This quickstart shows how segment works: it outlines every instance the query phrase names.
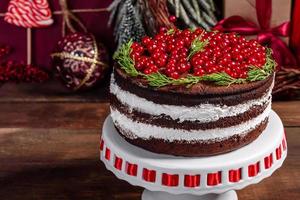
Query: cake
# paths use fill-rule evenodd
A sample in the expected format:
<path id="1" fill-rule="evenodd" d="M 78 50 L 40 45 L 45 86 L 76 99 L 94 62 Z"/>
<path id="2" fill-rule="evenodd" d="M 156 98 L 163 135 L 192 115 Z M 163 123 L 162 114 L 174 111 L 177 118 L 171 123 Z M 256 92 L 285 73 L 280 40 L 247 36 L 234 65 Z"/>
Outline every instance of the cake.
<path id="1" fill-rule="evenodd" d="M 110 83 L 110 101 L 111 117 L 118 133 L 130 143 L 151 152 L 179 156 L 209 156 L 229 152 L 242 147 L 252 142 L 261 134 L 268 124 L 268 117 L 271 110 L 271 93 L 274 82 L 274 71 L 276 64 L 272 57 L 272 52 L 267 48 L 262 46 L 253 40 L 248 41 L 243 36 L 239 36 L 232 33 L 208 32 L 198 28 L 194 30 L 182 30 L 175 29 L 167 30 L 163 29 L 153 38 L 146 36 L 139 43 L 130 41 L 119 48 L 114 56 L 115 64 Z"/>

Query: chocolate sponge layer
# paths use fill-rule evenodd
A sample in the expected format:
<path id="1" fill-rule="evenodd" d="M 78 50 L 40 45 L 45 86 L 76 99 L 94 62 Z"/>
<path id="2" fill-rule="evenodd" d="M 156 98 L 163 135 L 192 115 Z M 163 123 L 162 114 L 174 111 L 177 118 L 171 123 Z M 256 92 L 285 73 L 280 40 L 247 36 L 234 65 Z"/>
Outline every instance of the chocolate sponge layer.
<path id="1" fill-rule="evenodd" d="M 120 69 L 116 68 L 114 71 L 114 75 L 116 82 L 120 88 L 141 97 L 158 104 L 176 105 L 193 106 L 205 103 L 224 105 L 230 106 L 240 104 L 246 101 L 260 98 L 269 90 L 271 86 L 273 81 L 274 75 L 272 75 L 265 80 L 242 84 L 237 84 L 229 86 L 220 86 L 214 85 L 210 83 L 202 82 L 196 84 L 188 88 L 184 85 L 171 86 L 167 86 L 159 88 L 153 88 L 147 85 L 144 79 L 130 77 L 126 74 Z"/>
<path id="2" fill-rule="evenodd" d="M 111 106 L 112 108 L 117 110 L 128 117 L 134 121 L 136 121 L 147 124 L 155 125 L 161 127 L 180 129 L 189 130 L 200 130 L 198 129 L 204 130 L 218 128 L 224 128 L 240 124 L 246 121 L 248 121 L 256 117 L 261 114 L 265 110 L 268 105 L 267 102 L 260 106 L 254 106 L 245 112 L 239 114 L 235 116 L 224 117 L 212 122 L 200 123 L 196 121 L 186 121 L 180 122 L 179 120 L 175 120 L 170 117 L 166 115 L 154 116 L 150 114 L 141 112 L 134 109 L 133 110 L 129 110 L 126 105 L 122 104 L 115 95 L 111 94 L 110 98 Z"/>
<path id="3" fill-rule="evenodd" d="M 152 138 L 148 140 L 146 140 L 139 138 L 135 139 L 131 139 L 127 136 L 133 134 L 124 130 L 120 127 L 116 127 L 120 135 L 124 137 L 126 141 L 134 145 L 155 153 L 166 154 L 178 156 L 194 157 L 199 156 L 210 156 L 224 153 L 232 151 L 242 147 L 250 143 L 256 139 L 263 131 L 266 127 L 268 122 L 268 117 L 265 120 L 252 130 L 249 130 L 249 132 L 242 136 L 237 134 L 224 140 L 220 141 L 208 141 L 202 142 L 200 141 L 191 143 L 183 141 L 179 141 L 169 142 L 165 140 L 161 139 L 156 139 Z"/>

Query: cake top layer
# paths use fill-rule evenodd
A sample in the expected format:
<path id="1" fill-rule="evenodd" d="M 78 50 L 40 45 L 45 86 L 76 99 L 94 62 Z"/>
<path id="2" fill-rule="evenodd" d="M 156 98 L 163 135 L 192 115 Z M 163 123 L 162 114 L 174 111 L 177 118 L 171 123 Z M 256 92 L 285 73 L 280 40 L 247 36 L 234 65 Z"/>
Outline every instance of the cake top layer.
<path id="1" fill-rule="evenodd" d="M 233 33 L 207 32 L 202 29 L 198 28 L 193 31 L 188 29 L 184 30 L 172 29 L 168 30 L 162 29 L 155 37 L 151 38 L 147 36 L 143 37 L 141 43 L 134 42 L 130 41 L 122 46 L 114 55 L 114 60 L 119 64 L 115 66 L 128 76 L 149 86 L 157 88 L 168 86 L 182 86 L 189 87 L 196 84 L 205 84 L 214 85 L 218 87 L 239 84 L 248 84 L 251 82 L 262 81 L 269 77 L 274 71 L 276 64 L 272 57 L 271 50 L 262 46 L 256 40 L 246 40 L 243 36 L 239 36 Z"/>

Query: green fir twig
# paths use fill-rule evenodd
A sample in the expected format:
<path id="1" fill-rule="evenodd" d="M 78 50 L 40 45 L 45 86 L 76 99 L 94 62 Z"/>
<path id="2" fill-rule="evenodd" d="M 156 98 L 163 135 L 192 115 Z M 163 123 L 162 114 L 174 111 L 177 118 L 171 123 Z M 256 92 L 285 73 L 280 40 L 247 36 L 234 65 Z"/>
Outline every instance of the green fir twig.
<path id="1" fill-rule="evenodd" d="M 262 68 L 251 66 L 247 78 L 234 78 L 224 72 L 213 73 L 201 76 L 195 76 L 190 74 L 185 77 L 175 79 L 168 77 L 164 74 L 158 72 L 150 74 L 145 74 L 136 70 L 133 59 L 130 57 L 132 41 L 131 39 L 129 42 L 122 45 L 117 52 L 116 51 L 113 57 L 114 59 L 129 76 L 135 77 L 140 76 L 146 79 L 149 85 L 153 87 L 162 87 L 168 85 L 185 85 L 189 87 L 201 81 L 206 81 L 215 83 L 217 85 L 225 86 L 229 86 L 232 84 L 242 84 L 248 82 L 252 82 L 256 81 L 263 80 L 272 74 L 276 66 L 276 63 L 272 57 L 272 51 L 269 49 L 266 50 L 266 63 Z M 208 41 L 205 42 L 196 40 L 194 48 L 192 48 L 190 53 L 199 51 L 203 49 Z M 198 43 L 200 41 L 200 44 Z"/>
<path id="2" fill-rule="evenodd" d="M 191 59 L 192 56 L 198 52 L 200 52 L 204 51 L 205 46 L 210 42 L 207 40 L 201 41 L 202 35 L 199 36 L 193 40 L 193 41 L 191 45 L 189 54 L 187 59 L 189 59 L 187 60 Z"/>
<path id="3" fill-rule="evenodd" d="M 114 53 L 113 58 L 121 67 L 127 74 L 133 77 L 135 77 L 139 75 L 139 73 L 134 66 L 134 62 L 130 55 L 132 51 L 131 46 L 133 43 L 132 39 L 128 42 L 123 44 L 119 49 L 119 50 Z"/>

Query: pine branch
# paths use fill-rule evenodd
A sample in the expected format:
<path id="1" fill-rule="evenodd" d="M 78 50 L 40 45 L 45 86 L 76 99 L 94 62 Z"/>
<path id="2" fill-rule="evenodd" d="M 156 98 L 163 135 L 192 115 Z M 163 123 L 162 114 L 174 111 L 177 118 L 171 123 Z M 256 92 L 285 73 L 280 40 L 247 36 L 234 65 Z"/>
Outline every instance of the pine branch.
<path id="1" fill-rule="evenodd" d="M 162 87 L 168 85 L 185 85 L 189 87 L 201 81 L 205 81 L 212 82 L 217 85 L 225 86 L 229 86 L 232 84 L 242 84 L 248 82 L 252 82 L 256 81 L 263 80 L 272 74 L 276 66 L 276 62 L 272 59 L 272 53 L 270 49 L 267 49 L 266 54 L 266 64 L 261 68 L 255 67 L 251 67 L 251 69 L 248 73 L 248 77 L 246 79 L 242 78 L 234 78 L 224 72 L 220 72 L 201 76 L 194 76 L 190 74 L 184 77 L 177 79 L 170 78 L 163 74 L 159 72 L 150 74 L 145 74 L 136 70 L 133 59 L 131 59 L 130 54 L 132 50 L 131 46 L 133 42 L 131 39 L 130 41 L 122 45 L 115 53 L 112 59 L 116 60 L 123 70 L 130 76 L 134 77 L 141 76 L 147 80 L 149 85 L 153 87 Z M 199 39 L 195 41 L 194 47 L 191 52 L 197 52 L 203 49 L 208 42 L 208 41 L 201 42 Z"/>
<path id="2" fill-rule="evenodd" d="M 191 45 L 190 50 L 188 57 L 188 60 L 191 59 L 192 56 L 198 52 L 200 52 L 204 51 L 205 46 L 210 42 L 207 40 L 201 41 L 201 36 L 202 38 L 201 34 L 200 36 L 194 39 Z"/>
<path id="3" fill-rule="evenodd" d="M 267 47 L 266 54 L 266 62 L 263 68 L 260 68 L 255 66 L 251 66 L 250 69 L 247 74 L 248 74 L 247 81 L 251 82 L 260 80 L 264 80 L 266 78 L 271 74 L 272 74 L 275 69 L 277 64 L 273 58 L 272 57 L 272 50 L 268 48 Z"/>
<path id="4" fill-rule="evenodd" d="M 130 76 L 135 77 L 139 75 L 139 73 L 134 66 L 134 62 L 132 58 L 130 56 L 131 50 L 132 52 L 131 46 L 133 43 L 133 41 L 131 39 L 130 41 L 122 45 L 121 46 L 114 54 L 113 57 L 114 60 L 116 60 L 123 70 Z"/>
<path id="5" fill-rule="evenodd" d="M 219 72 L 221 73 L 216 73 L 205 75 L 201 77 L 203 81 L 209 81 L 213 82 L 217 85 L 225 85 L 230 86 L 232 84 L 241 84 L 246 82 L 246 80 L 241 78 L 237 79 L 232 77 L 226 73 L 224 72 Z"/>

